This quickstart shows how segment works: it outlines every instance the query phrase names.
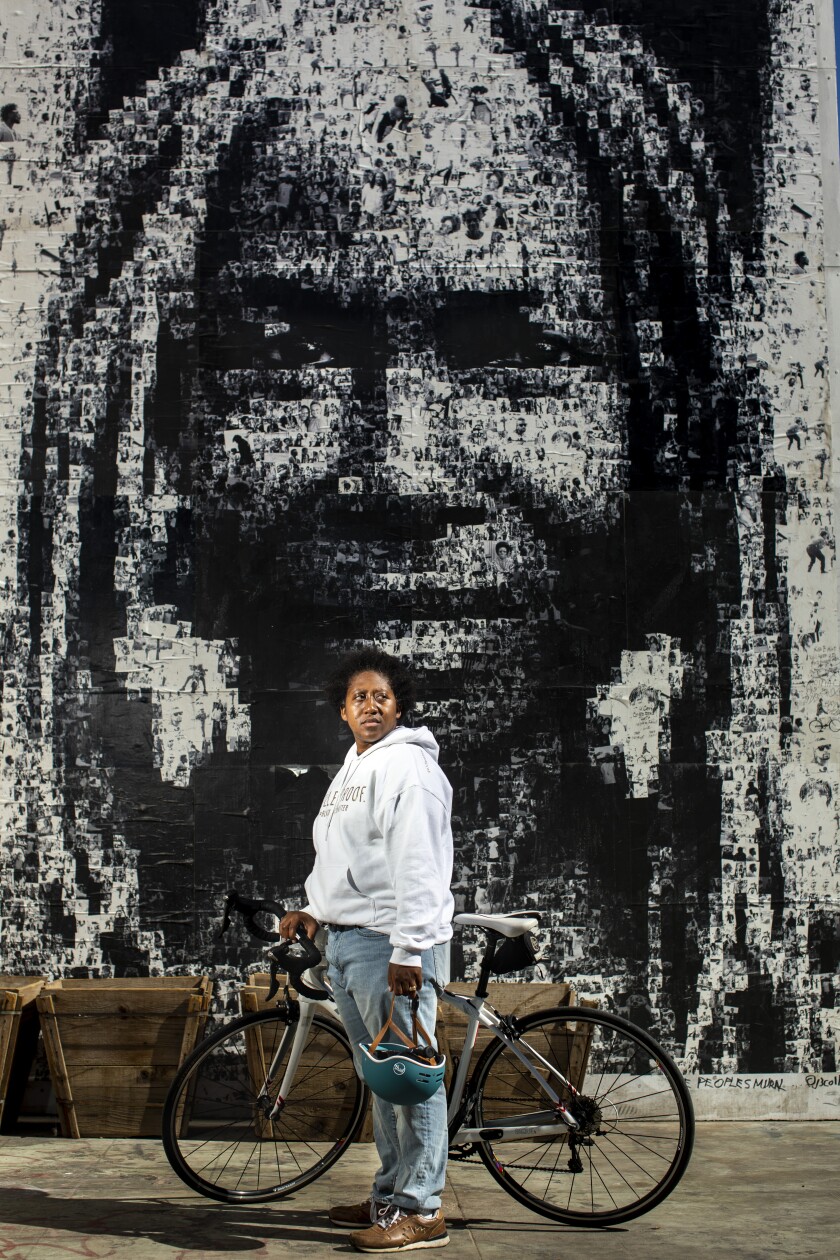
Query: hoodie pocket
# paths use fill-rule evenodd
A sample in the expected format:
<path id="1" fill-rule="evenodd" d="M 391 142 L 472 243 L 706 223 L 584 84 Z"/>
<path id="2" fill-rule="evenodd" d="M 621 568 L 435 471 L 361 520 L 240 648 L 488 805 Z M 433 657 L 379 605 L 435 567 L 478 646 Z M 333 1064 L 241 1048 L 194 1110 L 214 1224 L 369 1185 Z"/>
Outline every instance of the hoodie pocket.
<path id="1" fill-rule="evenodd" d="M 362 896 L 366 896 L 358 886 L 349 867 L 348 868 L 346 874 L 347 881 L 353 890 Z"/>
<path id="2" fill-rule="evenodd" d="M 375 899 L 361 889 L 356 882 L 353 876 L 352 870 L 348 867 L 346 873 L 346 879 L 351 888 L 361 897 L 370 904 L 370 908 L 374 923 L 376 920 L 376 904 Z"/>

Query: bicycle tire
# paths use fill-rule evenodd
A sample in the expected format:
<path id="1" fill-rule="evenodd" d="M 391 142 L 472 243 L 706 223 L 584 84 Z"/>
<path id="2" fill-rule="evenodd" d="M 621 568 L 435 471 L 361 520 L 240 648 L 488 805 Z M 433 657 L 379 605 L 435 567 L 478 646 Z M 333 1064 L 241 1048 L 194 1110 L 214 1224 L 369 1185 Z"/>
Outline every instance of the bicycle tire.
<path id="1" fill-rule="evenodd" d="M 556 1137 L 477 1143 L 478 1154 L 495 1180 L 521 1204 L 548 1218 L 579 1227 L 605 1227 L 625 1222 L 652 1209 L 674 1189 L 688 1164 L 694 1140 L 693 1106 L 684 1080 L 672 1060 L 647 1033 L 616 1014 L 572 1006 L 535 1012 L 519 1021 L 521 1049 L 529 1045 L 566 1075 L 581 1092 L 577 1099 L 568 1088 L 555 1089 L 563 1103 L 582 1121 L 583 1142 L 576 1141 L 569 1130 Z M 474 1070 L 470 1085 L 473 1101 L 473 1124 L 490 1129 L 510 1115 L 527 1115 L 529 1103 L 537 1111 L 552 1107 L 541 1086 L 502 1041 L 494 1040 L 485 1049 Z"/>
<path id="2" fill-rule="evenodd" d="M 279 1010 L 256 1013 L 234 1020 L 200 1043 L 180 1068 L 169 1089 L 163 1111 L 163 1146 L 172 1168 L 189 1187 L 204 1196 L 227 1203 L 258 1202 L 281 1198 L 315 1181 L 341 1157 L 363 1122 L 370 1092 L 356 1073 L 350 1043 L 340 1024 L 316 1012 L 291 1091 L 276 1119 L 270 1120 L 266 1116 L 276 1097 L 295 1027 Z M 283 1054 L 267 1103 L 259 1099 L 267 1065 L 282 1044 Z"/>

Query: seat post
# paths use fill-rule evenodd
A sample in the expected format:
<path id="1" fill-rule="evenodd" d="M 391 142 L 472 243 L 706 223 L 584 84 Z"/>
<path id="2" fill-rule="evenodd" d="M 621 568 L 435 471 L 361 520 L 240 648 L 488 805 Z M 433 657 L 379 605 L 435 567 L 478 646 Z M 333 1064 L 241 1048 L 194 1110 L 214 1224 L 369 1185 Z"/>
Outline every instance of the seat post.
<path id="1" fill-rule="evenodd" d="M 491 966 L 498 942 L 500 938 L 500 934 L 488 928 L 487 933 L 488 941 L 482 961 L 475 996 L 485 1000 L 488 995 L 488 986 L 491 973 Z"/>

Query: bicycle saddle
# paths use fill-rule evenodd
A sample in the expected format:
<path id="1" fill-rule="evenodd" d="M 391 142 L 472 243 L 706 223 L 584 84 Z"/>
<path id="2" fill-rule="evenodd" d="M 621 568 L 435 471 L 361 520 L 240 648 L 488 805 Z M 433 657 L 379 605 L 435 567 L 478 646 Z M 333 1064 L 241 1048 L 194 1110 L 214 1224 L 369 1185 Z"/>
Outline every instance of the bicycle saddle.
<path id="1" fill-rule="evenodd" d="M 539 926 L 540 921 L 539 912 L 530 913 L 526 912 L 515 913 L 508 915 L 495 915 L 460 913 L 455 915 L 453 919 L 454 923 L 467 926 L 476 926 L 496 932 L 503 936 L 511 938 L 520 936 L 527 932 L 535 931 Z"/>

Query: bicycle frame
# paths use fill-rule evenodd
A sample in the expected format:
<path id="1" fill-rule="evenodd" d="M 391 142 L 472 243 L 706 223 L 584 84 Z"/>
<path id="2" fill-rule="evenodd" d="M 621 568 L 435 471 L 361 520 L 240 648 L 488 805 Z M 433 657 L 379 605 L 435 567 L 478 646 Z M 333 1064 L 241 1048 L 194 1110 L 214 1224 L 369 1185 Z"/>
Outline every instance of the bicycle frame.
<path id="1" fill-rule="evenodd" d="M 511 1141 L 524 1138 L 559 1136 L 579 1126 L 562 1102 L 552 1083 L 574 1095 L 578 1092 L 567 1078 L 524 1040 L 511 1036 L 502 1017 L 479 995 L 467 997 L 450 993 L 431 980 L 439 999 L 457 1009 L 468 1021 L 457 1071 L 452 1084 L 447 1113 L 450 1145 L 464 1145 L 484 1140 Z M 539 1083 L 551 1105 L 543 1111 L 521 1116 L 512 1116 L 477 1127 L 462 1122 L 472 1109 L 470 1096 L 464 1101 L 471 1058 L 480 1026 L 489 1029 L 512 1053 Z M 289 1057 L 276 1100 L 268 1117 L 269 1121 L 277 1116 L 290 1093 L 316 1010 L 323 1003 L 300 995 L 298 1020 L 290 1023 L 273 1058 L 259 1096 L 264 1097 L 272 1084 L 291 1037 L 292 1041 Z M 340 1015 L 331 996 L 326 1001 L 331 1014 L 341 1023 Z"/>
<path id="2" fill-rule="evenodd" d="M 492 1138 L 496 1141 L 514 1140 L 534 1136 L 558 1136 L 570 1129 L 578 1128 L 577 1122 L 568 1111 L 551 1085 L 551 1079 L 574 1095 L 578 1092 L 567 1078 L 524 1040 L 512 1036 L 505 1027 L 503 1019 L 487 1002 L 485 998 L 475 995 L 468 997 L 450 993 L 432 981 L 439 999 L 459 1010 L 468 1022 L 457 1070 L 453 1081 L 447 1115 L 450 1133 L 450 1145 L 461 1145 Z M 552 1104 L 542 1112 L 532 1112 L 525 1116 L 512 1116 L 477 1127 L 459 1123 L 464 1113 L 470 1110 L 471 1098 L 463 1105 L 471 1059 L 479 1026 L 489 1029 L 497 1039 L 501 1040 L 538 1082 Z M 548 1078 L 537 1068 L 533 1059 L 549 1074 Z"/>

